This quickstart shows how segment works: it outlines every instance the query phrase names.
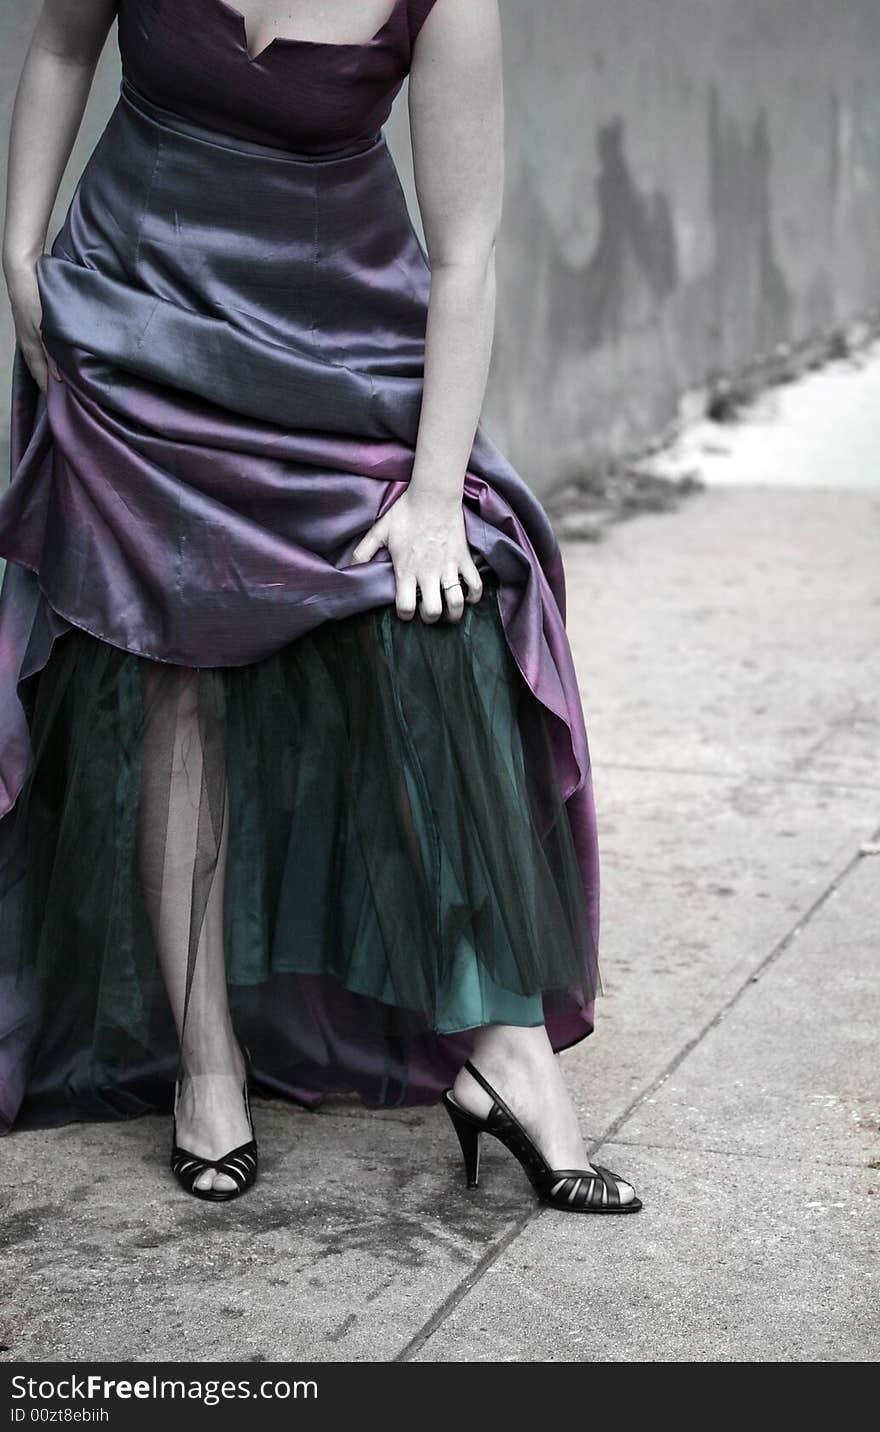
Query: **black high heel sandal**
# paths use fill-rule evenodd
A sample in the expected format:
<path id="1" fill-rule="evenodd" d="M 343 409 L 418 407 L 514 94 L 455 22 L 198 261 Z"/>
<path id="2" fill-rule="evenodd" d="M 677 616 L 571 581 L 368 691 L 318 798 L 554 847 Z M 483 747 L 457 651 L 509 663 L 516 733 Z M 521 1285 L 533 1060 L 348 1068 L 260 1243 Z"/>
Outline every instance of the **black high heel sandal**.
<path id="1" fill-rule="evenodd" d="M 459 1140 L 464 1160 L 468 1189 L 478 1185 L 481 1133 L 488 1133 L 499 1139 L 517 1158 L 542 1201 L 557 1209 L 576 1212 L 619 1214 L 635 1212 L 642 1208 L 641 1200 L 635 1196 L 627 1203 L 621 1202 L 617 1176 L 606 1168 L 594 1164 L 594 1173 L 586 1169 L 553 1170 L 514 1114 L 469 1059 L 464 1066 L 494 1101 L 489 1113 L 484 1120 L 466 1110 L 453 1099 L 451 1088 L 443 1092 L 443 1102 Z"/>
<path id="2" fill-rule="evenodd" d="M 226 1201 L 238 1197 L 254 1184 L 258 1170 L 258 1153 L 248 1095 L 248 1080 L 246 1071 L 243 1087 L 245 1108 L 251 1132 L 251 1139 L 230 1150 L 218 1160 L 208 1160 L 179 1146 L 177 1142 L 176 1116 L 180 1087 L 180 1075 L 175 1081 L 175 1090 L 170 1168 L 184 1189 L 195 1197 L 209 1201 Z M 237 1187 L 232 1189 L 198 1188 L 196 1182 L 209 1168 L 234 1180 Z M 246 1065 L 250 1065 L 250 1053 L 245 1049 Z"/>

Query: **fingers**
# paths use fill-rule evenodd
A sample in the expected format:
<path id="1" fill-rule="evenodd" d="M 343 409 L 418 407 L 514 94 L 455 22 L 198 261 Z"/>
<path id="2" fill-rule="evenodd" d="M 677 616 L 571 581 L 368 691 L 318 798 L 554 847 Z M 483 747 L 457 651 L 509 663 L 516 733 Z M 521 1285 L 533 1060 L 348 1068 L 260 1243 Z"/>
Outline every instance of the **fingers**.
<path id="1" fill-rule="evenodd" d="M 454 568 L 448 569 L 439 580 L 427 579 L 421 589 L 416 584 L 416 592 L 421 595 L 420 614 L 425 622 L 432 624 L 442 617 L 448 622 L 458 622 L 462 620 L 466 601 L 471 606 L 482 598 L 483 586 L 477 567 L 470 561 L 466 565 L 472 574 L 466 595 L 463 582 Z"/>
<path id="2" fill-rule="evenodd" d="M 438 577 L 423 578 L 424 584 L 421 588 L 421 598 L 419 606 L 419 610 L 422 621 L 429 625 L 438 622 L 443 612 L 443 601 Z"/>
<path id="3" fill-rule="evenodd" d="M 399 574 L 396 578 L 396 608 L 399 616 L 410 621 L 418 608 L 421 620 L 427 624 L 434 624 L 444 617 L 450 621 L 461 621 L 464 608 L 464 598 L 461 585 L 456 578 L 451 576 L 441 582 L 439 578 L 425 578 L 423 587 L 418 584 L 413 574 Z"/>
<path id="4" fill-rule="evenodd" d="M 387 514 L 373 525 L 361 538 L 351 555 L 352 564 L 368 563 L 380 548 L 387 547 L 393 566 L 395 581 L 395 604 L 398 616 L 404 620 L 412 620 L 417 610 L 424 624 L 433 625 L 442 620 L 455 623 L 462 621 L 465 605 L 474 605 L 483 598 L 483 582 L 468 546 L 458 543 L 449 544 L 460 549 L 453 558 L 447 549 L 445 565 L 439 573 L 420 570 L 418 546 L 405 522 L 402 530 L 394 525 L 394 518 L 402 513 L 402 508 L 392 507 Z"/>
<path id="5" fill-rule="evenodd" d="M 472 605 L 480 601 L 483 594 L 483 584 L 479 572 L 469 552 L 460 560 L 459 567 L 463 580 L 468 589 L 466 597 L 467 602 Z"/>
<path id="6" fill-rule="evenodd" d="M 401 574 L 396 576 L 396 588 L 395 603 L 398 616 L 405 620 L 411 620 L 415 613 L 416 608 L 417 590 L 415 576 L 411 574 Z"/>
<path id="7" fill-rule="evenodd" d="M 383 520 L 374 524 L 361 539 L 353 551 L 351 560 L 355 563 L 368 562 L 379 549 L 385 545 L 385 524 Z"/>
<path id="8" fill-rule="evenodd" d="M 415 614 L 417 605 L 418 591 L 415 575 L 399 573 L 395 565 L 395 604 L 398 616 L 405 620 L 411 620 Z M 370 528 L 353 550 L 351 560 L 355 565 L 369 562 L 380 548 L 387 545 L 387 522 L 382 519 Z"/>
<path id="9" fill-rule="evenodd" d="M 396 603 L 398 614 L 410 620 L 418 607 L 421 620 L 428 624 L 434 624 L 442 619 L 449 622 L 457 622 L 462 619 L 466 600 L 461 581 L 450 577 L 449 581 L 432 578 L 424 578 L 424 587 L 420 586 L 412 575 L 397 576 Z"/>
<path id="10" fill-rule="evenodd" d="M 454 623 L 462 620 L 465 604 L 474 605 L 483 596 L 483 584 L 478 570 L 472 561 L 460 564 L 468 575 L 467 592 L 457 570 L 450 567 L 441 577 L 423 577 L 419 583 L 413 574 L 396 574 L 396 603 L 398 614 L 410 620 L 418 607 L 421 620 L 428 624 L 434 624 L 442 619 Z"/>
<path id="11" fill-rule="evenodd" d="M 451 622 L 460 621 L 463 615 L 465 599 L 463 587 L 458 572 L 455 568 L 451 568 L 441 577 L 440 584 L 441 594 L 446 610 L 446 619 Z"/>

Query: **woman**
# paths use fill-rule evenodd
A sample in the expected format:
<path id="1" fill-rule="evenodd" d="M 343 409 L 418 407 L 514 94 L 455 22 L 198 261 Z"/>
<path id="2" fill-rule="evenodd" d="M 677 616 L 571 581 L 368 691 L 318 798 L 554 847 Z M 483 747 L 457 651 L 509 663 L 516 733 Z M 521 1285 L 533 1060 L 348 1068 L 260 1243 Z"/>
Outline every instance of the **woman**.
<path id="1" fill-rule="evenodd" d="M 590 1163 L 553 1053 L 591 1033 L 597 985 L 598 861 L 588 745 L 564 619 L 564 573 L 546 513 L 479 426 L 495 318 L 494 250 L 502 197 L 502 105 L 498 0 L 248 0 L 45 0 L 20 81 L 13 122 L 4 266 L 16 326 L 11 483 L 0 504 L 0 553 L 8 559 L 0 607 L 2 769 L 3 1095 L 7 1129 L 168 1110 L 175 1064 L 172 1169 L 190 1194 L 221 1201 L 250 1188 L 258 1167 L 247 1080 L 307 1104 L 346 1089 L 376 1107 L 444 1099 L 474 1185 L 481 1132 L 495 1133 L 519 1158 L 541 1199 L 572 1212 L 635 1212 L 631 1185 Z M 49 254 L 43 252 L 49 215 L 112 18 L 118 15 L 123 87 Z M 418 243 L 381 127 L 407 72 L 417 186 L 429 252 Z"/>

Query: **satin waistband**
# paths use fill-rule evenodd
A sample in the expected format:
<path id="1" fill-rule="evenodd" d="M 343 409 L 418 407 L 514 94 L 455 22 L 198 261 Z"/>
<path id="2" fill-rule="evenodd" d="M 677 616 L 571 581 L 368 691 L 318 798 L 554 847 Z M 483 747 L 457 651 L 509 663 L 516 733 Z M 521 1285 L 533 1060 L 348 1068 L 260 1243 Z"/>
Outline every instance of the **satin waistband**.
<path id="1" fill-rule="evenodd" d="M 367 139 L 331 153 L 318 155 L 241 138 L 227 131 L 202 124 L 178 112 L 159 105 L 146 97 L 127 76 L 123 76 L 120 87 L 120 100 L 143 118 L 187 137 L 239 153 L 297 164 L 329 165 L 385 147 L 384 132 L 380 129 Z"/>

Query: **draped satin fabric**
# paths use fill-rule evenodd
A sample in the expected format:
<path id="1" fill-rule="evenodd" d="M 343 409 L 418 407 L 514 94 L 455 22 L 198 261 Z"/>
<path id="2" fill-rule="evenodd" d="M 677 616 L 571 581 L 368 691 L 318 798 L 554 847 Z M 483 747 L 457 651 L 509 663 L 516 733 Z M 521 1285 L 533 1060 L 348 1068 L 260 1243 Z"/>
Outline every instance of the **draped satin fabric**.
<path id="1" fill-rule="evenodd" d="M 17 351 L 13 375 L 10 485 L 0 500 L 0 553 L 7 561 L 0 603 L 0 868 L 20 861 L 10 819 L 31 759 L 27 681 L 46 665 L 57 639 L 74 627 L 126 652 L 190 668 L 242 666 L 268 658 L 318 626 L 394 602 L 391 558 L 383 548 L 369 564 L 352 565 L 351 554 L 364 532 L 405 488 L 411 474 L 420 412 L 430 265 L 408 215 L 401 184 L 382 129 L 434 0 L 399 0 L 372 39 L 357 46 L 278 41 L 251 60 L 242 14 L 222 0 L 121 0 L 118 19 L 123 78 L 118 101 L 86 165 L 64 223 L 37 267 L 45 344 L 64 375 L 42 395 Z M 500 617 L 515 665 L 544 715 L 581 873 L 593 947 L 600 937 L 598 844 L 587 732 L 566 626 L 565 576 L 550 519 L 527 484 L 479 426 L 468 462 L 463 495 L 467 539 L 481 572 L 497 579 Z M 29 1010 L 8 942 L 0 952 L 0 1118 L 10 1126 L 22 1099 Z M 402 1102 L 434 1099 L 467 1053 L 466 1040 L 427 1032 L 410 1053 Z M 557 1049 L 583 1038 L 593 1028 L 593 1001 L 573 998 L 546 1011 L 548 1034 Z M 276 1086 L 308 1102 L 317 1091 L 279 1079 Z"/>

